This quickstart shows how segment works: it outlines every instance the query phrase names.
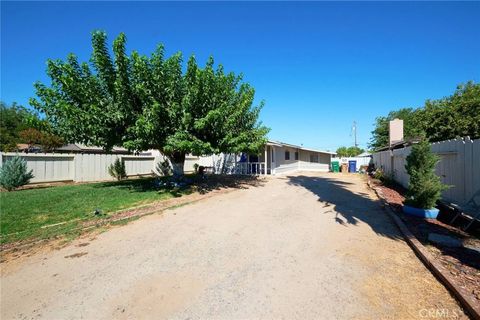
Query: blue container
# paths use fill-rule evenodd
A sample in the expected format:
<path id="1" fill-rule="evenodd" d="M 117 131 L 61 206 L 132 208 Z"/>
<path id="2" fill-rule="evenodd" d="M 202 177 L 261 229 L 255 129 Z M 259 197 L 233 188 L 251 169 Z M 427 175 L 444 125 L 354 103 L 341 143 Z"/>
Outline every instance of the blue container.
<path id="1" fill-rule="evenodd" d="M 352 173 L 355 173 L 356 171 L 356 162 L 358 161 L 354 160 L 349 160 L 351 161 L 348 161 L 349 166 L 349 170 L 348 171 Z"/>
<path id="2" fill-rule="evenodd" d="M 412 207 L 405 205 L 403 207 L 403 212 L 407 214 L 423 218 L 430 219 L 436 219 L 439 213 L 439 210 L 435 208 L 429 209 L 423 209 Z"/>

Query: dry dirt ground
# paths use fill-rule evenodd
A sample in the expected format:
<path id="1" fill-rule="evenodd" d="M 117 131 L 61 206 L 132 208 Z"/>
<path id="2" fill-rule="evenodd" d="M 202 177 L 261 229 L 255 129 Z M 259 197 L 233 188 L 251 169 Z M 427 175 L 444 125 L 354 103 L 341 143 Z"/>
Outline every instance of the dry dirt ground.
<path id="1" fill-rule="evenodd" d="M 383 211 L 375 197 L 359 175 L 298 173 L 294 175 L 268 179 L 263 185 L 219 195 L 196 203 L 143 218 L 127 225 L 101 234 L 91 241 L 79 240 L 60 250 L 40 252 L 31 256 L 2 264 L 1 287 L 1 319 L 110 319 L 163 319 L 353 319 L 415 319 L 462 318 L 466 317 L 454 299 L 423 265 L 404 241 L 399 232 Z"/>

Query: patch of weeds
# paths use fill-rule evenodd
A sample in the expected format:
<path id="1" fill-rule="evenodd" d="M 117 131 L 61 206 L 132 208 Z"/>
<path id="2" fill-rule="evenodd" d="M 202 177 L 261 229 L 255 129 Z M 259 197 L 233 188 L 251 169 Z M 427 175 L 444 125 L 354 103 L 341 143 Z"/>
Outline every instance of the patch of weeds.
<path id="1" fill-rule="evenodd" d="M 188 201 L 188 202 L 177 204 L 167 208 L 164 210 L 172 210 L 183 207 L 184 206 L 191 204 L 191 203 L 195 201 Z"/>
<path id="2" fill-rule="evenodd" d="M 379 169 L 377 169 L 373 175 L 374 178 L 381 181 L 385 186 L 392 186 L 396 185 L 396 183 L 393 175 L 386 174 L 383 170 Z"/>
<path id="3" fill-rule="evenodd" d="M 139 216 L 134 216 L 132 217 L 131 217 L 111 222 L 110 225 L 115 226 L 121 226 L 126 225 L 131 222 L 139 219 L 141 217 Z"/>

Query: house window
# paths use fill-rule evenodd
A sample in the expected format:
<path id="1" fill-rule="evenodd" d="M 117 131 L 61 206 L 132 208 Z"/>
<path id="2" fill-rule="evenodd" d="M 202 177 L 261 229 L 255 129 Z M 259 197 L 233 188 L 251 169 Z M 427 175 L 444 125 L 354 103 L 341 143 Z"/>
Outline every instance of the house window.
<path id="1" fill-rule="evenodd" d="M 271 153 L 271 162 L 275 162 L 274 154 L 275 154 L 274 150 L 272 148 Z"/>
<path id="2" fill-rule="evenodd" d="M 299 152 L 297 152 L 299 151 L 295 152 L 295 160 L 299 160 Z"/>
<path id="3" fill-rule="evenodd" d="M 314 153 L 310 154 L 310 162 L 318 163 L 319 161 L 319 159 L 318 154 L 312 154 Z"/>
<path id="4" fill-rule="evenodd" d="M 290 152 L 289 151 L 285 151 L 285 160 L 290 160 Z"/>

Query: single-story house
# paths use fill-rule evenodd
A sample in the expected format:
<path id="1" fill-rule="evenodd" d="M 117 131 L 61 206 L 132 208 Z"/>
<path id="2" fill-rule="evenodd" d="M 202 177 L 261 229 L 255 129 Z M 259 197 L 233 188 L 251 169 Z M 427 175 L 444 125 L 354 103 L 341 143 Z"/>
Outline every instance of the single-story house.
<path id="1" fill-rule="evenodd" d="M 237 170 L 239 173 L 270 174 L 274 175 L 288 173 L 295 171 L 313 171 L 328 172 L 330 169 L 331 158 L 335 156 L 335 152 L 317 150 L 277 141 L 269 140 L 265 146 L 264 152 L 258 155 L 244 155 L 237 163 Z"/>
<path id="2" fill-rule="evenodd" d="M 209 168 L 214 173 L 237 174 L 252 174 L 261 175 L 270 174 L 274 175 L 288 173 L 295 171 L 312 171 L 329 172 L 331 160 L 336 154 L 335 152 L 317 150 L 277 141 L 268 140 L 262 152 L 258 154 L 223 154 L 204 156 L 187 155 L 184 168 L 185 172 L 193 172 L 195 164 Z"/>

